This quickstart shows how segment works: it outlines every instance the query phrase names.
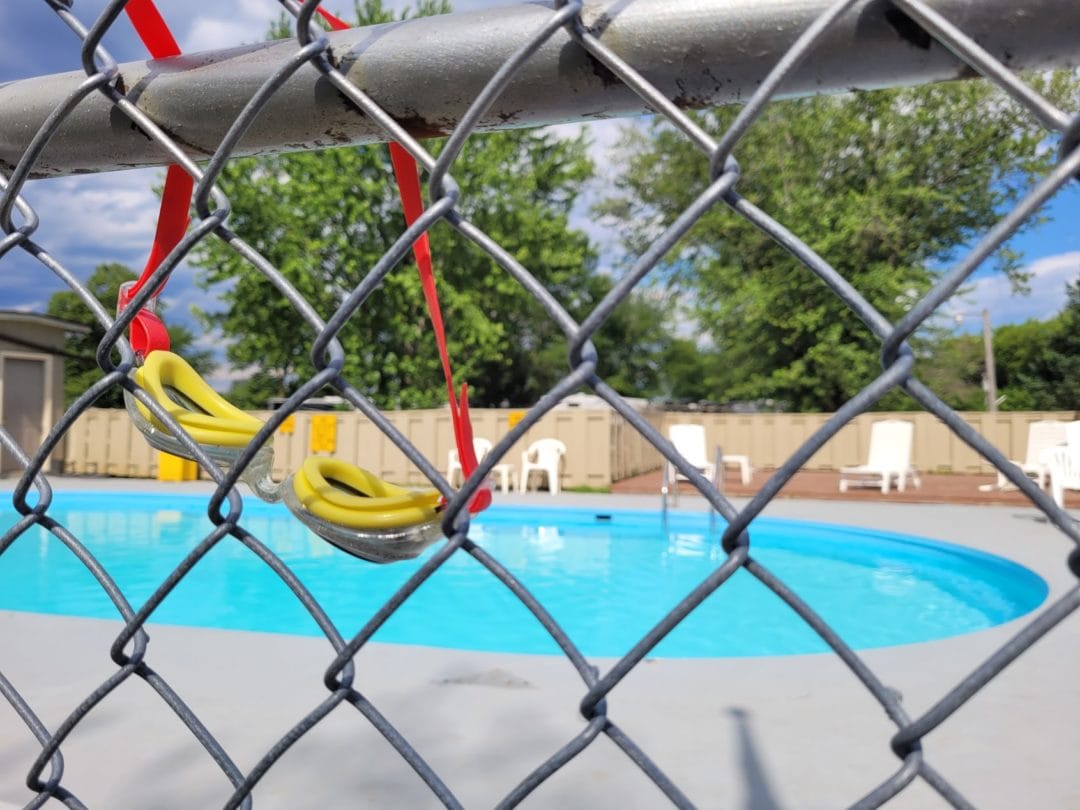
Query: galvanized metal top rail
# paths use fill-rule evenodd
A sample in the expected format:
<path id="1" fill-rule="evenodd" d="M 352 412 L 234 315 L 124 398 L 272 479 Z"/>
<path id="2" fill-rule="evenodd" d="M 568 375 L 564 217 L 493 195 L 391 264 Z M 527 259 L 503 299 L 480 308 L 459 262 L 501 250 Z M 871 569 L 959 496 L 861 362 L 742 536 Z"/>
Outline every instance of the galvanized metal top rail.
<path id="1" fill-rule="evenodd" d="M 587 5 L 581 17 L 592 32 L 680 108 L 698 108 L 745 101 L 804 30 L 829 7 L 831 0 L 617 0 Z M 343 73 L 416 137 L 448 135 L 496 69 L 550 17 L 550 4 L 527 4 L 497 9 L 417 19 L 329 34 L 332 52 Z M 243 107 L 274 70 L 297 51 L 292 40 L 120 66 L 120 88 L 195 159 L 210 157 Z M 813 54 L 783 81 L 777 97 L 929 82 L 973 75 L 974 71 L 891 2 L 868 0 L 832 25 Z M 574 40 L 568 31 L 560 30 L 529 60 L 483 118 L 478 129 L 487 130 L 634 115 L 647 111 L 640 97 Z M 1080 4 L 1072 0 L 980 0 L 938 0 L 932 5 L 1005 65 L 1015 70 L 1080 64 Z M 234 155 L 248 155 L 384 141 L 384 131 L 351 104 L 312 66 L 297 71 L 259 114 Z M 164 151 L 129 122 L 102 93 L 91 94 L 65 119 L 33 171 L 38 176 L 113 170 L 168 163 Z M 73 72 L 0 85 L 0 170 L 11 170 L 44 120 L 87 76 Z"/>

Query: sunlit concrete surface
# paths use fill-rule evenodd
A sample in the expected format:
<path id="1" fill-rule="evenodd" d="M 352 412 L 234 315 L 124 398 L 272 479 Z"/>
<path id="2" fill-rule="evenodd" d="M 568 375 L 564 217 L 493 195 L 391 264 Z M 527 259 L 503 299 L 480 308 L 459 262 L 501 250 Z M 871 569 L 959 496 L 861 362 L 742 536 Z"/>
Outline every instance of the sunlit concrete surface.
<path id="1" fill-rule="evenodd" d="M 852 804 L 899 768 L 888 744 L 895 729 L 883 710 L 835 655 L 768 658 L 644 661 L 608 697 L 608 714 L 699 807 L 749 810 L 835 808 Z M 492 654 L 372 643 L 357 655 L 356 685 L 418 750 L 466 807 L 492 807 L 535 767 L 585 729 L 577 707 L 586 690 L 570 664 L 559 657 Z M 1080 751 L 1080 619 L 1069 617 L 923 741 L 927 760 L 978 808 L 1080 808 L 1080 786 L 1074 776 L 1076 751 Z M 245 773 L 285 732 L 328 696 L 322 676 L 333 656 L 329 642 L 314 638 L 150 625 L 146 663 L 171 684 Z M 92 808 L 208 808 L 222 805 L 232 791 L 226 779 L 178 718 L 146 683 L 132 677 L 97 706 L 64 744 L 64 784 Z M 343 704 L 285 754 L 253 791 L 256 808 L 438 807 L 442 805 L 358 710 Z M 1008 557 L 1038 572 L 1051 586 L 1047 605 L 1076 584 L 1065 563 L 1072 544 L 1030 508 L 790 501 L 772 503 L 766 514 L 879 528 L 946 540 Z M 116 668 L 107 653 L 120 623 L 0 611 L 0 668 L 49 728 L 53 728 Z M 861 656 L 887 685 L 901 693 L 908 714 L 919 716 L 1032 619 L 1030 615 L 1000 627 L 953 639 L 864 652 Z M 667 806 L 662 795 L 612 742 L 603 736 L 531 795 L 522 806 L 544 808 L 650 808 Z M 0 700 L 0 808 L 23 805 L 33 796 L 22 783 L 39 747 L 8 704 Z M 604 508 L 658 508 L 658 498 L 562 495 L 498 496 L 498 502 Z M 922 809 L 948 805 L 918 780 L 887 806 Z M 58 491 L 74 487 L 126 491 L 169 487 L 154 483 L 53 479 Z M 686 497 L 680 508 L 703 508 L 702 499 Z M 208 492 L 201 482 L 180 489 Z M 594 660 L 603 673 L 613 661 Z"/>

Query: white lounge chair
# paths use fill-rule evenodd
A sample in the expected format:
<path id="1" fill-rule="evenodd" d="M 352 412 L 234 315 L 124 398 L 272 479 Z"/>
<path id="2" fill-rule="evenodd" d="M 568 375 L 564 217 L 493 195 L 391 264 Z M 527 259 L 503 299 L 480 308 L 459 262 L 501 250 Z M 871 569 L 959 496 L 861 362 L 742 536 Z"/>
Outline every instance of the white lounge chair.
<path id="1" fill-rule="evenodd" d="M 448 452 L 447 479 L 452 486 L 457 486 L 458 477 L 463 477 L 464 472 L 457 449 L 453 448 Z M 514 474 L 513 465 L 508 463 L 496 464 L 492 469 L 492 476 L 499 475 L 500 483 L 500 488 L 503 493 L 510 493 Z M 492 450 L 493 443 L 485 438 L 477 437 L 472 441 L 478 463 Z"/>
<path id="2" fill-rule="evenodd" d="M 712 484 L 716 484 L 715 453 L 709 458 L 704 425 L 698 424 L 676 424 L 669 427 L 668 431 L 669 439 L 682 456 L 693 466 Z M 751 482 L 752 469 L 748 455 L 721 455 L 721 461 L 724 467 L 737 467 L 740 472 L 740 479 L 743 485 L 747 485 Z M 669 481 L 688 480 L 677 471 L 673 464 L 669 467 Z"/>
<path id="3" fill-rule="evenodd" d="M 899 492 L 904 492 L 907 479 L 911 479 L 916 488 L 921 487 L 921 481 L 915 468 L 911 463 L 914 427 L 912 422 L 904 420 L 881 420 L 871 424 L 870 441 L 867 463 L 863 465 L 841 468 L 839 486 L 840 492 L 846 492 L 850 486 L 880 486 L 882 494 L 887 494 L 894 478 Z"/>
<path id="4" fill-rule="evenodd" d="M 1066 489 L 1080 491 L 1080 421 L 1066 423 L 1066 443 L 1047 452 L 1051 491 L 1052 498 L 1058 506 L 1064 508 L 1064 493 Z"/>
<path id="5" fill-rule="evenodd" d="M 1045 489 L 1049 472 L 1048 451 L 1066 442 L 1066 423 L 1058 420 L 1042 420 L 1029 423 L 1026 454 L 1024 461 L 1010 460 L 1012 464 L 1018 465 L 1027 476 L 1036 478 L 1040 488 Z M 1006 477 L 999 471 L 996 487 L 1002 489 L 1012 486 Z"/>
<path id="6" fill-rule="evenodd" d="M 565 444 L 560 440 L 549 438 L 534 441 L 522 455 L 522 467 L 519 482 L 519 493 L 528 491 L 531 473 L 536 472 L 547 477 L 549 490 L 553 496 L 559 494 L 561 470 L 563 459 L 567 451 Z"/>

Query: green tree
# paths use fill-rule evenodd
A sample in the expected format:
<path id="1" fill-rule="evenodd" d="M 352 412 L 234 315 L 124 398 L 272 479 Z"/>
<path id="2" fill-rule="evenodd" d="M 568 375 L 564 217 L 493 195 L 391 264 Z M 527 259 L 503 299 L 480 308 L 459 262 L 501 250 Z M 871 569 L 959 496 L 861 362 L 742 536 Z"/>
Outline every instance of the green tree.
<path id="1" fill-rule="evenodd" d="M 715 387 L 713 381 L 717 374 L 715 353 L 702 350 L 693 340 L 682 338 L 674 338 L 667 346 L 662 356 L 663 378 L 663 396 L 668 399 L 697 401 L 709 399 L 714 396 Z"/>
<path id="2" fill-rule="evenodd" d="M 1044 321 L 1035 320 L 998 327 L 992 334 L 997 386 L 1002 410 L 1080 410 L 1080 280 L 1066 285 L 1066 303 L 1062 311 L 1052 318 Z M 941 334 L 928 344 L 919 365 L 920 377 L 952 407 L 962 410 L 985 410 L 986 396 L 983 384 L 985 357 L 982 335 L 957 335 Z"/>
<path id="3" fill-rule="evenodd" d="M 279 269 L 324 319 L 330 316 L 405 228 L 386 147 L 377 145 L 232 161 L 219 180 L 234 208 L 228 225 Z M 459 210 L 528 268 L 573 313 L 582 313 L 596 298 L 594 252 L 585 233 L 567 227 L 570 208 L 592 170 L 583 136 L 566 140 L 544 132 L 511 131 L 471 138 L 451 171 L 463 191 Z M 473 405 L 533 402 L 556 377 L 566 373 L 566 343 L 561 331 L 533 298 L 489 257 L 442 221 L 430 232 L 440 298 L 456 375 L 470 384 Z M 381 407 L 429 407 L 445 401 L 445 388 L 416 268 L 410 255 L 353 315 L 339 335 L 346 352 L 345 377 Z M 192 261 L 201 268 L 200 283 L 216 294 L 223 308 L 202 312 L 205 323 L 225 335 L 227 359 L 237 368 L 258 366 L 261 385 L 244 389 L 262 398 L 273 384 L 275 394 L 288 395 L 313 369 L 309 354 L 314 332 L 278 292 L 222 241 L 211 238 L 198 247 Z M 380 2 L 356 4 L 359 25 L 391 19 Z M 445 5 L 422 4 L 421 13 L 445 10 Z"/>
<path id="4" fill-rule="evenodd" d="M 918 88 L 772 102 L 734 151 L 743 172 L 736 191 L 801 237 L 888 318 L 897 319 L 960 249 L 986 230 L 1055 158 L 1045 146 L 1045 130 L 985 82 L 970 80 Z M 706 214 L 658 273 L 691 300 L 694 318 L 724 359 L 710 398 L 735 399 L 775 398 L 802 410 L 834 410 L 879 374 L 879 341 L 817 278 L 755 227 L 722 205 Z M 615 192 L 597 210 L 622 229 L 627 250 L 636 255 L 703 190 L 708 176 L 705 160 L 672 125 L 657 119 L 642 130 L 627 130 L 621 145 Z M 1077 95 L 1076 78 L 1061 73 L 1029 79 L 1055 98 Z M 738 111 L 726 107 L 695 116 L 709 132 L 721 133 Z M 1018 255 L 1006 250 L 998 255 L 998 265 L 1022 286 Z M 899 394 L 883 405 L 896 406 Z"/>
<path id="5" fill-rule="evenodd" d="M 47 307 L 48 315 L 90 327 L 89 334 L 73 334 L 68 337 L 65 348 L 65 402 L 68 406 L 92 384 L 101 378 L 102 372 L 96 361 L 97 348 L 106 331 L 74 291 L 59 291 L 50 297 Z M 106 263 L 97 266 L 86 283 L 86 287 L 108 311 L 115 311 L 120 285 L 135 280 L 138 276 L 127 266 L 117 263 Z M 183 325 L 167 325 L 172 351 L 184 357 L 202 374 L 213 369 L 214 365 L 211 352 L 194 350 L 195 335 Z M 122 391 L 114 387 L 97 400 L 97 407 L 123 407 Z M 164 314 L 164 303 L 159 300 L 158 315 Z"/>
<path id="6" fill-rule="evenodd" d="M 1066 286 L 1066 305 L 1058 316 L 1046 322 L 1033 321 L 1001 327 L 994 332 L 993 339 L 999 391 L 1005 396 L 1002 407 L 1007 410 L 1080 410 L 1080 279 Z"/>
<path id="7" fill-rule="evenodd" d="M 665 393 L 666 381 L 665 357 L 674 339 L 669 306 L 664 300 L 653 295 L 651 290 L 636 290 L 621 303 L 599 329 L 593 339 L 598 355 L 598 374 L 620 394 L 638 397 L 656 397 Z M 594 275 L 587 284 L 592 294 L 588 308 L 595 306 L 614 284 L 614 280 L 608 275 Z M 587 313 L 582 310 L 577 316 L 582 317 Z M 565 368 L 565 354 L 562 361 Z"/>
<path id="8" fill-rule="evenodd" d="M 1055 376 L 1058 382 L 1057 388 L 1056 407 L 1069 410 L 1080 410 L 1080 278 L 1067 285 L 1067 304 L 1058 319 L 1057 333 L 1051 336 L 1050 345 L 1055 357 Z"/>
<path id="9" fill-rule="evenodd" d="M 983 387 L 985 359 L 982 337 L 978 335 L 940 336 L 928 350 L 925 357 L 919 358 L 919 378 L 938 394 L 949 406 L 959 410 L 986 410 L 986 393 Z"/>

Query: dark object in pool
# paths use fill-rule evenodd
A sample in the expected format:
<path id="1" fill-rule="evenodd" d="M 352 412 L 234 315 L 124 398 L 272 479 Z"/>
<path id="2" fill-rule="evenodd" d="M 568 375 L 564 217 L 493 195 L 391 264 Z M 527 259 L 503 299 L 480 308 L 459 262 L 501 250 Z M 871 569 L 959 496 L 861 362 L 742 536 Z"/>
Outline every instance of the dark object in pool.
<path id="1" fill-rule="evenodd" d="M 610 521 L 613 517 L 609 514 L 597 514 L 594 518 L 598 521 Z"/>

